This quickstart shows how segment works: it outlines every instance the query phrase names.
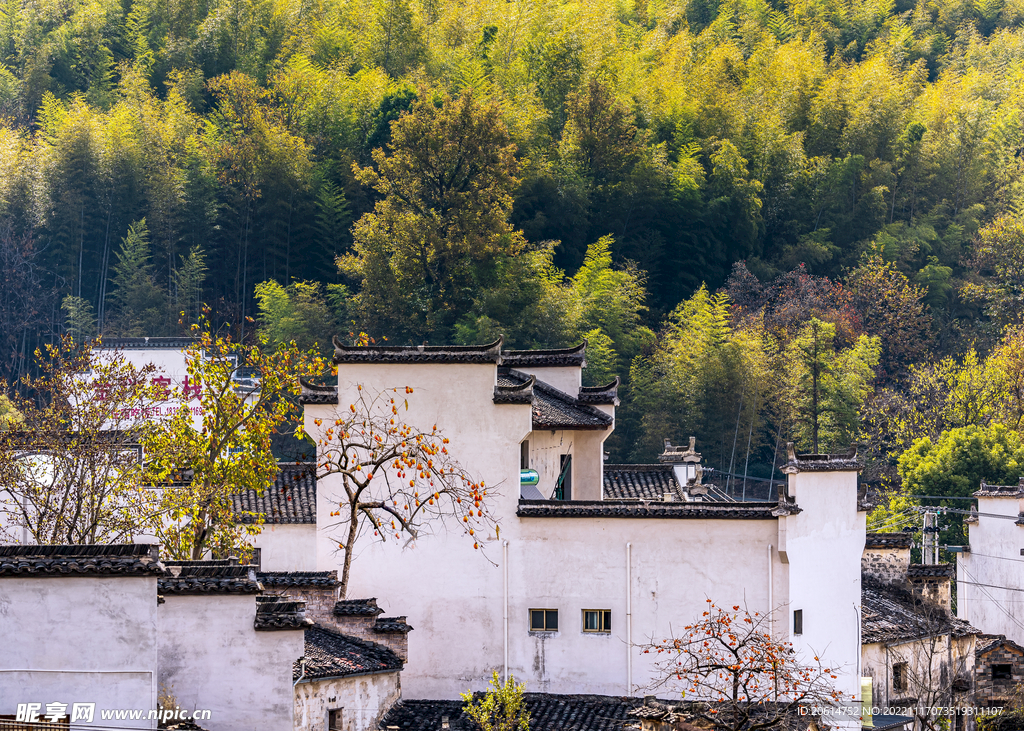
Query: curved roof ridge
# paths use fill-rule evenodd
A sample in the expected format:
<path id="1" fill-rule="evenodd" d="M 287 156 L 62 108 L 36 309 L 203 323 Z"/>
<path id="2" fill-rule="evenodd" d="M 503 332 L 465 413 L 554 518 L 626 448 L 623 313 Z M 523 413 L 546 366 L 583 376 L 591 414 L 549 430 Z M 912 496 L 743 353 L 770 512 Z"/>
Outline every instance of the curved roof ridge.
<path id="1" fill-rule="evenodd" d="M 464 346 L 448 345 L 392 346 L 373 345 L 363 346 L 348 346 L 341 342 L 336 335 L 332 339 L 334 349 L 333 364 L 390 362 L 413 363 L 423 362 L 444 363 L 491 363 L 500 364 L 502 360 L 501 346 L 505 340 L 502 334 L 495 341 L 489 344 Z"/>
<path id="2" fill-rule="evenodd" d="M 552 367 L 576 366 L 583 367 L 586 363 L 585 353 L 588 341 L 584 339 L 580 344 L 568 348 L 552 349 L 517 350 L 507 350 L 502 353 L 503 361 L 513 366 Z"/>

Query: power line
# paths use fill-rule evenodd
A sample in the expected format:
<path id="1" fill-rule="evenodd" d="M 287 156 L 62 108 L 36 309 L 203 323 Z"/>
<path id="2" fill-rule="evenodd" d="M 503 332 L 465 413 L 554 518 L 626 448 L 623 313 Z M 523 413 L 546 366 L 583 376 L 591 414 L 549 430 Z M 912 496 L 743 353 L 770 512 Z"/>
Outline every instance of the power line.
<path id="1" fill-rule="evenodd" d="M 984 512 L 972 511 L 936 506 L 912 506 L 911 509 L 921 512 L 932 511 L 938 511 L 944 513 L 953 513 L 967 515 L 980 516 L 1016 520 L 1020 519 L 1020 515 L 1011 515 L 995 514 Z"/>
<path id="2" fill-rule="evenodd" d="M 947 496 L 925 495 L 906 495 L 903 497 L 932 499 L 952 500 L 971 501 L 978 499 L 975 497 L 965 497 Z"/>

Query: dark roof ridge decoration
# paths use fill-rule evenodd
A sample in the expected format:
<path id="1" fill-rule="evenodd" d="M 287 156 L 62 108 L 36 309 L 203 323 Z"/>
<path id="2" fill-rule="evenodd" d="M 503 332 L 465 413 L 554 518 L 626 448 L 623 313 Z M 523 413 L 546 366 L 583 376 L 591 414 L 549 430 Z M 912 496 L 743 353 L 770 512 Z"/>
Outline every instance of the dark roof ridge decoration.
<path id="1" fill-rule="evenodd" d="M 98 349 L 171 349 L 183 350 L 198 342 L 198 338 L 186 337 L 125 337 L 123 338 L 102 338 L 94 347 Z"/>
<path id="2" fill-rule="evenodd" d="M 791 442 L 787 442 L 788 461 L 781 471 L 786 474 L 795 474 L 803 472 L 861 471 L 863 466 L 857 458 L 857 446 L 853 445 L 846 454 L 800 454 L 795 451 L 795 445 Z"/>
<path id="3" fill-rule="evenodd" d="M 311 381 L 305 378 L 300 377 L 300 384 L 301 392 L 299 398 L 299 403 L 305 405 L 325 404 L 330 405 L 338 405 L 338 388 L 336 384 L 332 385 L 318 384 Z"/>
<path id="4" fill-rule="evenodd" d="M 101 575 L 155 577 L 163 576 L 166 570 L 159 557 L 159 546 L 155 544 L 92 544 L 88 545 L 16 545 L 0 546 L 0 577 L 55 577 Z"/>
<path id="5" fill-rule="evenodd" d="M 634 518 L 657 519 L 750 519 L 773 520 L 777 518 L 773 511 L 777 508 L 777 503 L 733 502 L 666 502 L 658 500 L 610 500 L 588 501 L 520 500 L 518 504 L 517 516 L 521 518 Z M 799 508 L 793 505 L 793 512 L 800 512 Z"/>
<path id="6" fill-rule="evenodd" d="M 951 633 L 956 637 L 981 634 L 979 630 L 968 623 L 951 615 L 942 607 L 918 596 L 904 586 L 887 584 L 870 575 L 862 573 L 862 643 L 895 642 L 911 641 L 925 637 Z"/>
<path id="7" fill-rule="evenodd" d="M 867 533 L 865 541 L 865 549 L 886 549 L 890 548 L 903 549 L 911 549 L 912 537 L 910 533 L 894 532 L 889 533 Z"/>
<path id="8" fill-rule="evenodd" d="M 585 352 L 588 343 L 585 338 L 580 344 L 568 348 L 556 349 L 508 350 L 502 352 L 502 362 L 511 367 L 559 367 L 576 366 L 581 368 L 586 366 Z"/>
<path id="9" fill-rule="evenodd" d="M 532 405 L 532 420 L 534 429 L 567 429 L 572 430 L 607 429 L 614 421 L 612 416 L 588 404 L 581 403 L 573 396 L 565 393 L 523 372 L 502 366 L 498 371 L 498 386 L 503 389 L 521 384 L 534 378 Z"/>
<path id="10" fill-rule="evenodd" d="M 283 587 L 292 588 L 332 588 L 340 585 L 337 575 L 337 570 L 329 571 L 283 571 L 265 572 L 257 571 L 256 578 L 266 589 Z"/>
<path id="11" fill-rule="evenodd" d="M 322 679 L 402 670 L 404 663 L 397 653 L 383 645 L 340 633 L 334 629 L 315 623 L 305 630 L 305 655 L 293 663 L 293 681 L 311 681 Z"/>
<path id="12" fill-rule="evenodd" d="M 333 364 L 358 363 L 490 363 L 498 365 L 502 362 L 501 346 L 503 342 L 503 335 L 491 343 L 483 345 L 461 346 L 433 346 L 429 345 L 411 346 L 346 346 L 335 335 L 332 340 L 335 348 Z"/>
<path id="13" fill-rule="evenodd" d="M 333 614 L 341 616 L 376 616 L 382 614 L 384 610 L 377 606 L 376 598 L 369 598 L 367 599 L 344 599 L 336 602 L 333 610 Z"/>
<path id="14" fill-rule="evenodd" d="M 220 593 L 229 594 L 257 594 L 263 591 L 263 585 L 256 579 L 255 566 L 247 565 L 196 565 L 200 562 L 183 562 L 184 566 L 171 564 L 167 568 L 167 575 L 158 580 L 158 590 L 163 595 L 203 595 Z"/>
<path id="15" fill-rule="evenodd" d="M 313 626 L 313 621 L 305 616 L 305 601 L 274 595 L 256 596 L 256 612 L 254 620 L 254 629 L 258 631 L 276 631 L 306 629 Z"/>
<path id="16" fill-rule="evenodd" d="M 669 439 L 664 439 L 664 451 L 658 458 L 659 462 L 668 464 L 689 463 L 699 463 L 701 460 L 701 453 L 695 451 L 695 444 L 696 438 L 690 435 L 688 447 L 684 450 L 681 445 L 672 445 Z"/>
<path id="17" fill-rule="evenodd" d="M 621 381 L 618 375 L 611 382 L 602 386 L 596 386 L 590 387 L 584 386 L 580 387 L 577 399 L 580 403 L 606 405 L 613 405 L 617 406 L 619 402 L 617 391 Z"/>
<path id="18" fill-rule="evenodd" d="M 406 634 L 414 629 L 413 627 L 408 624 L 406 615 L 396 617 L 378 617 L 372 629 L 375 633 L 386 634 Z"/>
<path id="19" fill-rule="evenodd" d="M 1016 485 L 1001 486 L 999 485 L 989 485 L 982 479 L 979 490 L 974 492 L 972 496 L 979 497 L 1009 497 L 1024 498 L 1024 477 L 1021 477 Z"/>
<path id="20" fill-rule="evenodd" d="M 914 564 L 910 565 L 907 570 L 907 575 L 908 579 L 937 577 L 951 579 L 954 574 L 954 565 L 948 563 L 930 564 L 932 565 Z"/>
<path id="21" fill-rule="evenodd" d="M 531 404 L 534 396 L 534 388 L 536 381 L 536 377 L 532 375 L 521 384 L 505 386 L 499 384 L 495 386 L 493 396 L 493 403 L 498 404 Z"/>
<path id="22" fill-rule="evenodd" d="M 240 522 L 248 524 L 256 521 L 256 514 L 263 514 L 265 524 L 316 524 L 316 499 L 317 485 L 316 462 L 278 464 L 279 469 L 273 484 L 268 486 L 261 495 L 255 490 L 246 490 L 231 495 L 232 509 Z"/>

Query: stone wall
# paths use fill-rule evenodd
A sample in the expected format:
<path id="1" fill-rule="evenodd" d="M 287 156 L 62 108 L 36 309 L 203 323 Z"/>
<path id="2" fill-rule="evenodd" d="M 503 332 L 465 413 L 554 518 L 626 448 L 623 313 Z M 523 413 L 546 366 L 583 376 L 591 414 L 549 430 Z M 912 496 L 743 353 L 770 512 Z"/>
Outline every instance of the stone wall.
<path id="1" fill-rule="evenodd" d="M 1024 650 L 1011 641 L 1004 640 L 977 654 L 975 668 L 975 704 L 980 707 L 1002 706 L 1013 696 L 1017 684 L 1024 682 Z M 1011 678 L 1006 679 L 993 680 L 993 666 L 1003 664 L 1012 666 Z"/>
<path id="2" fill-rule="evenodd" d="M 886 584 L 902 584 L 906 579 L 908 569 L 910 565 L 910 548 L 866 547 L 862 555 L 861 563 L 862 573 L 869 575 Z"/>

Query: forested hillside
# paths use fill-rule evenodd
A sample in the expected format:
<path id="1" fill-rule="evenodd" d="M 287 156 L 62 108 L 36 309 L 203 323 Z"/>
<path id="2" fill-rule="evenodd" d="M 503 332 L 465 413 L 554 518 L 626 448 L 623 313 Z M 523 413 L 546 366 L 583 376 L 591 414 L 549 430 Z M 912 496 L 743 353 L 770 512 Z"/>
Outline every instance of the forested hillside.
<path id="1" fill-rule="evenodd" d="M 896 460 L 919 436 L 937 440 L 954 429 L 977 429 L 1020 447 L 1019 305 L 1024 285 L 1024 211 L 1020 179 L 1024 104 L 1024 4 L 1019 0 L 728 0 L 568 2 L 560 0 L 6 0 L 0 7 L 0 374 L 11 379 L 28 369 L 34 346 L 64 329 L 80 335 L 168 335 L 183 331 L 204 302 L 237 331 L 324 347 L 327 332 L 365 333 L 394 342 L 483 342 L 502 332 L 512 347 L 561 346 L 588 337 L 591 383 L 622 375 L 624 402 L 611 446 L 616 459 L 652 459 L 662 439 L 698 434 L 709 461 L 724 470 L 769 475 L 787 438 L 821 450 L 867 441 L 879 475 L 896 475 Z"/>

